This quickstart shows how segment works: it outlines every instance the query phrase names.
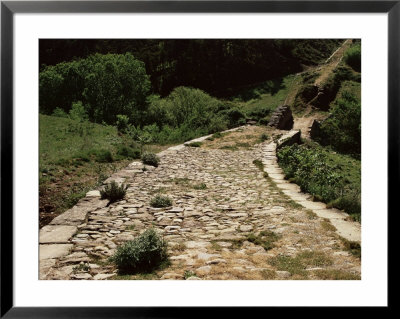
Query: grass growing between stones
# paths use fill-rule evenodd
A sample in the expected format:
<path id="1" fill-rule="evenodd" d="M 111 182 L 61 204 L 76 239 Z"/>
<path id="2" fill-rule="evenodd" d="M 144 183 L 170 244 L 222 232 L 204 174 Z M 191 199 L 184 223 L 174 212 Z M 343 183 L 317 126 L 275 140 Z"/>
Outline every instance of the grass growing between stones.
<path id="1" fill-rule="evenodd" d="M 150 202 L 150 206 L 157 208 L 162 208 L 172 206 L 172 199 L 167 196 L 159 195 L 158 195 L 153 198 L 152 198 Z"/>
<path id="2" fill-rule="evenodd" d="M 264 165 L 261 160 L 255 159 L 257 160 L 253 160 L 253 164 L 261 171 L 265 170 L 264 169 Z"/>
<path id="3" fill-rule="evenodd" d="M 307 267 L 324 267 L 332 265 L 333 263 L 332 259 L 323 252 L 315 251 L 305 251 L 298 254 L 294 257 L 284 255 L 280 255 L 269 259 L 269 264 L 277 268 L 278 271 L 286 271 L 290 272 L 292 276 L 294 275 L 299 277 L 299 279 L 308 277 Z"/>
<path id="4" fill-rule="evenodd" d="M 257 235 L 256 236 L 253 232 L 247 236 L 247 240 L 252 243 L 259 246 L 263 247 L 266 251 L 271 249 L 274 248 L 274 242 L 280 239 L 282 237 L 277 234 L 271 231 L 262 231 Z"/>
<path id="5" fill-rule="evenodd" d="M 343 245 L 345 250 L 349 252 L 354 256 L 360 258 L 361 258 L 361 247 L 360 243 L 354 241 L 350 241 L 340 236 L 339 237 L 339 238 Z"/>
<path id="6" fill-rule="evenodd" d="M 154 229 L 150 228 L 137 237 L 133 240 L 127 242 L 121 246 L 118 247 L 116 252 L 110 259 L 117 267 L 119 274 L 149 273 L 163 265 L 165 266 L 168 262 L 167 247 L 167 243 Z"/>
<path id="7" fill-rule="evenodd" d="M 184 279 L 187 279 L 191 277 L 195 277 L 197 276 L 195 272 L 189 270 L 185 270 L 184 275 Z"/>
<path id="8" fill-rule="evenodd" d="M 110 204 L 111 203 L 112 203 L 122 199 L 125 197 L 128 186 L 123 184 L 122 185 L 118 185 L 115 181 L 110 182 L 112 183 L 107 184 L 104 188 L 100 190 L 101 198 L 104 199 L 108 199 Z"/>
<path id="9" fill-rule="evenodd" d="M 315 276 L 322 280 L 360 280 L 361 276 L 357 274 L 353 274 L 349 272 L 341 270 L 331 269 L 329 270 L 318 270 L 314 271 Z"/>
<path id="10" fill-rule="evenodd" d="M 327 231 L 330 231 L 335 232 L 337 230 L 335 226 L 333 226 L 329 220 L 329 219 L 324 218 L 324 219 L 320 224 L 323 229 Z"/>
<path id="11" fill-rule="evenodd" d="M 203 142 L 194 142 L 190 143 L 184 144 L 185 146 L 190 147 L 201 147 L 202 143 Z"/>

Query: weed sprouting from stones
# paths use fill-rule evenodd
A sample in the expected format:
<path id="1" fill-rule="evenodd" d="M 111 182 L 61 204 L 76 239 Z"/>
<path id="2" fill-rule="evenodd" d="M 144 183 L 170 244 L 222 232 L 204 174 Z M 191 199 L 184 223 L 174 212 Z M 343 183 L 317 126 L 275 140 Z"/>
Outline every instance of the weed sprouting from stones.
<path id="1" fill-rule="evenodd" d="M 158 156 L 156 154 L 152 153 L 144 153 L 142 156 L 142 160 L 143 164 L 148 165 L 150 165 L 156 167 L 159 165 L 160 160 Z"/>
<path id="2" fill-rule="evenodd" d="M 167 196 L 158 195 L 151 199 L 150 204 L 152 207 L 159 208 L 168 207 L 172 205 L 172 199 Z"/>
<path id="3" fill-rule="evenodd" d="M 151 227 L 133 240 L 127 242 L 121 246 L 118 247 L 116 252 L 110 259 L 117 267 L 119 272 L 123 274 L 142 272 L 146 273 L 151 272 L 157 268 L 168 259 L 167 252 L 167 242 Z"/>
<path id="4" fill-rule="evenodd" d="M 261 160 L 256 159 L 256 160 L 253 161 L 253 164 L 261 171 L 263 171 L 264 167 L 264 165 Z"/>
<path id="5" fill-rule="evenodd" d="M 107 199 L 112 203 L 119 200 L 123 199 L 126 194 L 126 191 L 128 187 L 126 184 L 119 185 L 114 181 L 112 181 L 112 182 L 108 184 L 101 190 L 100 189 L 101 199 Z"/>

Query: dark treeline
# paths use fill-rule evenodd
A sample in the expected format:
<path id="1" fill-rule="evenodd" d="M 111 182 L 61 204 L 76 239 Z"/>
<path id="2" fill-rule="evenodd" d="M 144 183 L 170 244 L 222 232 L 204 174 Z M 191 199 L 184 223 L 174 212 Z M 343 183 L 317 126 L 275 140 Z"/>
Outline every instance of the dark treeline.
<path id="1" fill-rule="evenodd" d="M 217 97 L 226 97 L 232 95 L 242 86 L 279 77 L 302 70 L 302 65 L 313 65 L 328 57 L 341 41 L 336 39 L 326 40 L 307 39 L 259 40 L 236 39 L 192 40 L 181 39 L 177 40 L 162 39 L 108 40 L 54 40 L 42 39 L 39 46 L 40 68 L 42 69 L 47 65 L 54 65 L 61 62 L 84 58 L 93 54 L 122 53 L 130 52 L 135 58 L 144 62 L 147 73 L 150 77 L 152 92 L 166 97 L 175 87 L 184 86 L 199 88 Z"/>

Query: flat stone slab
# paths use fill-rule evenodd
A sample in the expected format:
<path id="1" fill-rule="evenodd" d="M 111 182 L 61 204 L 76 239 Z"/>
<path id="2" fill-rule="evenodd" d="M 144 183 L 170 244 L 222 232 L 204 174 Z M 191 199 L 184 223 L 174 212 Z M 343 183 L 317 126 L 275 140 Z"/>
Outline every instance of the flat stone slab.
<path id="1" fill-rule="evenodd" d="M 279 188 L 283 190 L 283 189 L 290 190 L 298 192 L 300 192 L 300 187 L 296 184 L 290 183 L 285 181 L 277 180 L 277 182 L 276 183 Z"/>
<path id="2" fill-rule="evenodd" d="M 351 222 L 341 219 L 330 219 L 331 224 L 337 228 L 337 233 L 341 236 L 350 241 L 362 242 L 361 241 L 361 226 L 360 224 L 355 222 Z"/>
<path id="3" fill-rule="evenodd" d="M 342 220 L 346 219 L 349 215 L 338 210 L 334 209 L 313 209 L 313 212 L 318 216 L 322 218 L 335 219 L 342 219 Z"/>
<path id="4" fill-rule="evenodd" d="M 91 190 L 93 191 L 88 191 L 90 192 L 86 193 L 86 197 L 100 197 L 101 195 L 99 190 Z"/>
<path id="5" fill-rule="evenodd" d="M 76 226 L 87 222 L 87 217 L 89 213 L 98 209 L 106 206 L 109 200 L 101 200 L 96 197 L 89 197 L 82 200 L 75 206 L 53 219 L 50 223 L 50 225 L 67 225 Z"/>
<path id="6" fill-rule="evenodd" d="M 65 256 L 69 254 L 72 249 L 74 245 L 72 244 L 41 244 L 39 250 L 39 257 L 40 261 L 48 259 L 57 258 Z"/>
<path id="7" fill-rule="evenodd" d="M 77 232 L 77 227 L 75 226 L 61 225 L 46 225 L 48 226 L 44 226 L 40 231 L 40 235 L 39 233 L 40 241 L 39 239 L 40 244 L 67 243 L 68 243 L 69 239 Z"/>
<path id="8" fill-rule="evenodd" d="M 326 208 L 326 204 L 319 202 L 313 202 L 308 200 L 306 201 L 299 201 L 298 203 L 304 207 L 308 209 L 315 210 L 327 209 Z"/>
<path id="9" fill-rule="evenodd" d="M 53 266 L 55 265 L 56 261 L 55 259 L 43 259 L 45 260 L 40 260 L 39 275 L 39 279 L 42 280 L 46 279 L 47 275 L 51 272 Z"/>
<path id="10" fill-rule="evenodd" d="M 292 199 L 296 201 L 304 201 L 308 200 L 311 196 L 309 194 L 303 193 L 298 192 L 290 190 L 282 190 L 283 193 L 287 195 Z"/>
<path id="11" fill-rule="evenodd" d="M 270 177 L 274 180 L 284 180 L 284 175 L 279 173 L 268 173 L 269 177 Z"/>

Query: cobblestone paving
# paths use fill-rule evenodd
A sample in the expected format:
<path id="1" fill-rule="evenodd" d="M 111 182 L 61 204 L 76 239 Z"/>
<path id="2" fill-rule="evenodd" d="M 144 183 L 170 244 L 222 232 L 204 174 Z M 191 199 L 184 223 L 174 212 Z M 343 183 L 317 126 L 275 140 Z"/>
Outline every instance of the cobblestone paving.
<path id="1" fill-rule="evenodd" d="M 86 222 L 78 225 L 62 226 L 67 233 L 75 226 L 77 231 L 71 239 L 55 243 L 51 239 L 51 225 L 46 226 L 49 233 L 40 246 L 40 279 L 106 279 L 118 277 L 115 267 L 106 260 L 112 256 L 117 246 L 135 237 L 149 227 L 155 227 L 169 243 L 170 266 L 153 274 L 154 279 L 306 279 L 360 279 L 360 260 L 344 249 L 343 242 L 324 220 L 297 204 L 283 193 L 253 162 L 263 158 L 263 147 L 267 142 L 235 151 L 228 150 L 185 147 L 179 150 L 164 151 L 158 168 L 146 166 L 146 171 L 140 162 L 134 162 L 111 178 L 119 182 L 124 182 L 129 185 L 125 199 L 107 206 L 97 205 L 89 212 Z M 271 249 L 266 250 L 260 245 L 248 240 L 250 235 L 256 236 L 263 231 L 273 232 L 278 238 Z M 151 208 L 149 202 L 157 194 L 167 195 L 173 199 L 173 206 L 166 208 Z M 101 203 L 98 192 L 92 191 L 86 199 Z M 52 253 L 53 248 L 60 253 Z"/>

